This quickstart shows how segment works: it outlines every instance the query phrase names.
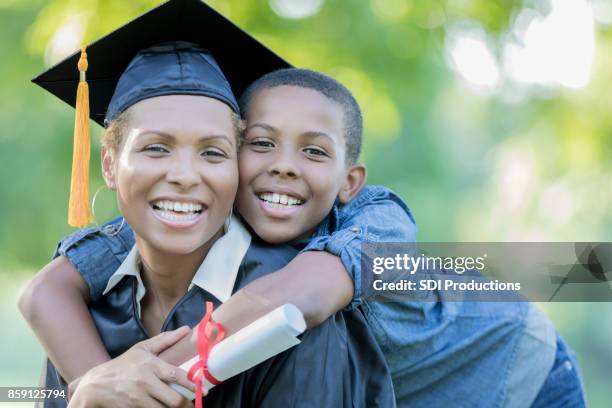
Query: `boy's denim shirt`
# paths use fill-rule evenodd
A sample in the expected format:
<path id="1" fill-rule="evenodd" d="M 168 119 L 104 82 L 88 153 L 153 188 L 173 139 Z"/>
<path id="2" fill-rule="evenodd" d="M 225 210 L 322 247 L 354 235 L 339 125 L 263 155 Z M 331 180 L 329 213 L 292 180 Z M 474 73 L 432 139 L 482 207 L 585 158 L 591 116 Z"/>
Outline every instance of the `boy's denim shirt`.
<path id="1" fill-rule="evenodd" d="M 410 210 L 400 197 L 383 186 L 367 186 L 348 204 L 335 206 L 302 251 L 325 250 L 339 257 L 355 284 L 354 298 L 348 308 L 361 308 L 384 354 L 392 374 L 398 406 L 412 406 L 521 407 L 528 406 L 534 401 L 554 362 L 556 347 L 555 331 L 546 318 L 532 305 L 526 302 L 505 303 L 497 302 L 378 302 L 365 298 L 361 286 L 360 255 L 362 242 L 416 242 L 416 225 Z M 77 231 L 60 242 L 54 256 L 65 255 L 83 277 L 89 287 L 91 301 L 101 296 L 109 278 L 119 266 L 134 244 L 133 233 L 127 224 L 116 233 L 122 220 L 118 218 L 100 228 L 89 228 Z"/>

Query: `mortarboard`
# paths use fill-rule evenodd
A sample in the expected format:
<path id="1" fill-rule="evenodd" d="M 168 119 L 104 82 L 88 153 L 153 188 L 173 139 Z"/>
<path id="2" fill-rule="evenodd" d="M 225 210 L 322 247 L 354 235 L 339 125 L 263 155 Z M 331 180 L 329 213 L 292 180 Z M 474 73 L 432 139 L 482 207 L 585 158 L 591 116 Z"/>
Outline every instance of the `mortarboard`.
<path id="1" fill-rule="evenodd" d="M 69 223 L 74 226 L 85 227 L 91 220 L 89 205 L 89 166 L 90 146 L 88 117 L 101 125 L 138 101 L 153 96 L 176 93 L 199 94 L 219 99 L 229 105 L 235 111 L 239 110 L 235 101 L 254 80 L 267 73 L 290 65 L 233 23 L 199 0 L 171 0 L 144 14 L 95 42 L 71 56 L 36 77 L 32 81 L 76 108 L 74 151 L 69 212 Z"/>

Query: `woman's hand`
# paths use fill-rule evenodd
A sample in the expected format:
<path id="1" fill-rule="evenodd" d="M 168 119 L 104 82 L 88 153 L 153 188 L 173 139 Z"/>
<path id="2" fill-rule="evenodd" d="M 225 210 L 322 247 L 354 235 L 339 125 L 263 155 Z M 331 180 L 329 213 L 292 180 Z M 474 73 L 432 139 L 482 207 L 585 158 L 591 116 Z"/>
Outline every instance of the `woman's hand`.
<path id="1" fill-rule="evenodd" d="M 75 408 L 88 407 L 112 407 L 116 406 L 127 407 L 193 407 L 192 403 L 168 385 L 172 383 L 179 384 L 195 393 L 195 385 L 188 380 L 185 372 L 177 367 L 169 364 L 157 357 L 161 352 L 171 346 L 190 333 L 190 329 L 185 326 L 173 331 L 162 333 L 151 339 L 138 343 L 120 356 L 110 361 L 93 368 L 82 377 L 75 392 L 70 401 L 69 407 Z"/>

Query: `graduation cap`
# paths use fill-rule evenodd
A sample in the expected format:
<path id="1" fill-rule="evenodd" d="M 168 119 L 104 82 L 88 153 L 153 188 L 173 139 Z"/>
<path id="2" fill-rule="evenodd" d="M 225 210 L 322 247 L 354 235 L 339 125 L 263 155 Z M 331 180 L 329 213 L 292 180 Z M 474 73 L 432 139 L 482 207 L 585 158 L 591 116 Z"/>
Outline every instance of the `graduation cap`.
<path id="1" fill-rule="evenodd" d="M 76 109 L 73 162 L 69 208 L 69 225 L 81 227 L 90 223 L 92 218 L 89 206 L 89 161 L 90 155 L 89 118 L 103 126 L 127 108 L 142 99 L 169 94 L 195 94 L 216 98 L 229 105 L 234 111 L 238 111 L 236 100 L 253 81 L 266 73 L 291 66 L 247 33 L 200 0 L 169 0 L 86 47 L 31 80 Z"/>

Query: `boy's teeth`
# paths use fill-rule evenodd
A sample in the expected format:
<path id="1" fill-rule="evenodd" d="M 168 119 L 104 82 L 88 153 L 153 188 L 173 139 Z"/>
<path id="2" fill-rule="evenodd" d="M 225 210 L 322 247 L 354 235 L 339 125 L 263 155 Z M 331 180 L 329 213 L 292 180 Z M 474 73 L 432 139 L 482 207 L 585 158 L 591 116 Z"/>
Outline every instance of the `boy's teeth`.
<path id="1" fill-rule="evenodd" d="M 302 203 L 301 200 L 292 197 L 285 194 L 273 193 L 263 193 L 259 195 L 260 199 L 270 204 L 280 204 L 279 206 L 275 206 L 275 208 L 282 208 L 288 206 L 298 205 Z"/>
<path id="2" fill-rule="evenodd" d="M 178 202 L 166 200 L 160 200 L 153 203 L 153 204 L 157 209 L 185 213 L 202 212 L 202 205 L 198 203 L 190 203 Z"/>

